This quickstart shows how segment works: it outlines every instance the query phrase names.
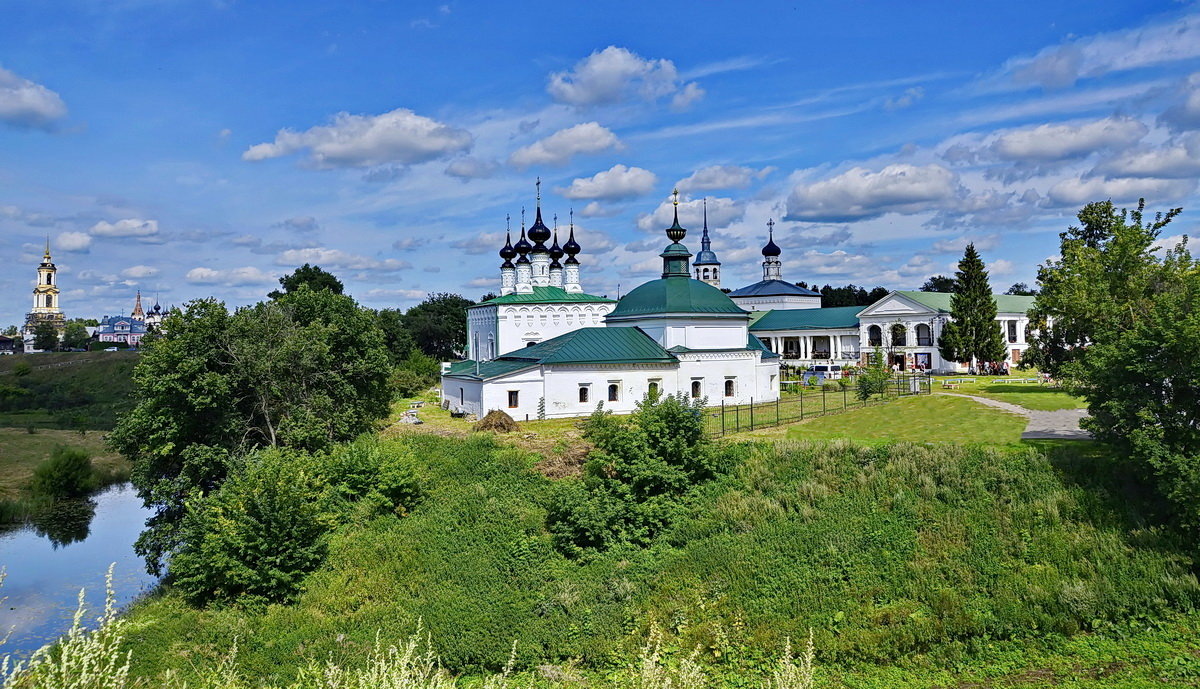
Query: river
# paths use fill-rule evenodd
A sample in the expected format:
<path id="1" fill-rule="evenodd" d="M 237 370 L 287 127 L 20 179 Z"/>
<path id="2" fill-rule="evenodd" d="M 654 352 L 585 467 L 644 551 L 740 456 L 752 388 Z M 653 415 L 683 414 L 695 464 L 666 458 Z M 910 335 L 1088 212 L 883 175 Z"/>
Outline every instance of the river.
<path id="1" fill-rule="evenodd" d="M 110 565 L 115 563 L 113 581 L 117 606 L 123 606 L 155 585 L 156 579 L 145 572 L 143 560 L 134 554 L 132 547 L 149 514 L 128 483 L 108 488 L 91 498 L 91 504 L 70 506 L 33 524 L 0 534 L 0 566 L 7 572 L 0 595 L 0 638 L 11 631 L 8 641 L 0 647 L 0 656 L 7 654 L 22 658 L 70 629 L 81 587 L 85 589 L 88 609 L 85 620 L 90 623 L 104 610 L 105 576 Z"/>

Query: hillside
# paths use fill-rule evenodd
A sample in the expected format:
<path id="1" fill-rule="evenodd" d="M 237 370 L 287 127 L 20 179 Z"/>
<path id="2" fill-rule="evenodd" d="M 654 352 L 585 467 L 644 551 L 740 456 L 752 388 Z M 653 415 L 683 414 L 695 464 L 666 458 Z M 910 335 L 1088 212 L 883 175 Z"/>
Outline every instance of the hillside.
<path id="1" fill-rule="evenodd" d="M 663 629 L 675 653 L 696 649 L 708 673 L 742 684 L 767 669 L 786 641 L 814 635 L 824 676 L 846 686 L 926 687 L 983 678 L 1074 678 L 1077 686 L 1156 686 L 1197 677 L 1199 629 L 1189 617 L 1200 601 L 1191 547 L 1144 515 L 1154 512 L 1121 464 L 1090 443 L 1005 447 L 900 444 L 865 447 L 844 441 L 745 444 L 740 463 L 728 474 L 689 493 L 674 525 L 645 549 L 628 547 L 571 561 L 556 550 L 545 526 L 547 507 L 576 478 L 551 482 L 533 469 L 540 458 L 478 434 L 465 439 L 414 435 L 382 442 L 384 452 L 416 457 L 424 499 L 408 516 L 365 517 L 334 532 L 327 562 L 310 577 L 298 603 L 255 610 L 193 608 L 169 590 L 139 604 L 129 614 L 134 676 L 150 679 L 170 669 L 200 679 L 237 643 L 240 671 L 260 682 L 287 682 L 308 658 L 361 666 L 376 642 L 398 643 L 423 625 L 449 669 L 470 674 L 501 669 L 516 639 L 516 667 L 559 678 L 580 674 L 601 678 L 634 662 L 652 624 Z"/>
<path id="2" fill-rule="evenodd" d="M 137 352 L 101 352 L 51 353 L 0 357 L 0 427 L 63 429 L 112 430 L 119 414 L 131 407 L 132 373 L 138 357 Z"/>

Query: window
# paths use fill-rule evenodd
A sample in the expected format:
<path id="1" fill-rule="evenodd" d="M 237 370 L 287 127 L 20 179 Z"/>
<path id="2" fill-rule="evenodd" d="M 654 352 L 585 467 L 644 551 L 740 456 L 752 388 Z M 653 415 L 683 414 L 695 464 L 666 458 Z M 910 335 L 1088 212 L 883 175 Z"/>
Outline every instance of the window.
<path id="1" fill-rule="evenodd" d="M 916 329 L 917 344 L 920 346 L 932 346 L 932 338 L 930 326 L 926 324 L 917 324 Z"/>
<path id="2" fill-rule="evenodd" d="M 618 401 L 619 390 L 619 386 L 616 384 L 610 384 L 608 387 L 608 401 L 613 402 Z"/>
<path id="3" fill-rule="evenodd" d="M 578 391 L 579 403 L 584 404 L 589 403 L 589 388 L 586 386 L 580 386 Z"/>
<path id="4" fill-rule="evenodd" d="M 892 346 L 907 346 L 907 330 L 903 324 L 896 324 L 891 327 L 891 342 Z"/>
<path id="5" fill-rule="evenodd" d="M 465 396 L 464 389 L 460 387 L 460 405 L 463 405 L 465 402 Z"/>
<path id="6" fill-rule="evenodd" d="M 876 347 L 882 346 L 882 329 L 877 325 L 871 325 L 868 329 L 868 342 L 869 346 Z"/>
<path id="7" fill-rule="evenodd" d="M 655 381 L 651 381 L 648 385 L 648 393 L 653 396 L 658 394 L 659 389 L 659 384 Z"/>
<path id="8" fill-rule="evenodd" d="M 735 394 L 735 379 L 726 379 L 724 385 L 724 395 L 727 397 L 733 397 Z"/>
<path id="9" fill-rule="evenodd" d="M 535 342 L 527 342 L 525 346 L 528 348 L 533 346 L 537 343 Z"/>
<path id="10" fill-rule="evenodd" d="M 511 390 L 507 392 L 508 398 L 508 408 L 517 408 L 519 405 L 519 391 L 513 391 Z"/>
<path id="11" fill-rule="evenodd" d="M 700 381 L 692 381 L 691 386 L 691 397 L 694 399 L 699 399 L 702 394 L 702 385 Z"/>
<path id="12" fill-rule="evenodd" d="M 1009 343 L 1017 343 L 1017 320 L 1007 320 L 1007 335 Z"/>

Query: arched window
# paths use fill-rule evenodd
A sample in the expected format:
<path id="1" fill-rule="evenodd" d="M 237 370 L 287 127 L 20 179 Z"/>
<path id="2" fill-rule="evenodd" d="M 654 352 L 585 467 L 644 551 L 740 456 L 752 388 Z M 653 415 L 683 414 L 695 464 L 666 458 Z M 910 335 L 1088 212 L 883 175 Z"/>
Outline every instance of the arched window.
<path id="1" fill-rule="evenodd" d="M 882 346 L 882 331 L 879 325 L 871 325 L 868 329 L 868 342 L 869 346 L 876 347 Z"/>
<path id="2" fill-rule="evenodd" d="M 735 394 L 735 381 L 732 379 L 726 379 L 724 385 L 724 393 L 726 397 L 733 397 Z"/>
<path id="3" fill-rule="evenodd" d="M 691 397 L 694 399 L 700 399 L 702 392 L 702 386 L 700 381 L 692 381 L 691 388 Z"/>
<path id="4" fill-rule="evenodd" d="M 48 273 L 46 275 L 46 283 L 44 284 L 51 285 L 52 283 L 52 274 Z"/>
<path id="5" fill-rule="evenodd" d="M 930 325 L 925 324 L 918 324 L 916 327 L 916 332 L 917 344 L 920 346 L 932 346 L 932 337 Z"/>
<path id="6" fill-rule="evenodd" d="M 703 269 L 703 279 L 707 280 L 708 279 L 710 278 L 710 271 L 708 268 L 704 268 L 706 269 Z"/>
<path id="7" fill-rule="evenodd" d="M 578 394 L 580 404 L 584 404 L 589 402 L 589 388 L 586 386 L 580 386 Z"/>
<path id="8" fill-rule="evenodd" d="M 608 387 L 608 401 L 613 402 L 618 401 L 619 386 L 616 384 L 610 384 Z"/>
<path id="9" fill-rule="evenodd" d="M 52 295 L 47 294 L 49 295 L 45 295 L 45 307 L 52 307 Z"/>
<path id="10" fill-rule="evenodd" d="M 651 381 L 648 385 L 648 393 L 653 396 L 657 394 L 659 390 L 659 385 L 656 381 Z"/>
<path id="11" fill-rule="evenodd" d="M 892 346 L 907 346 L 907 328 L 902 324 L 897 323 L 892 326 L 890 330 L 891 334 L 891 342 Z"/>

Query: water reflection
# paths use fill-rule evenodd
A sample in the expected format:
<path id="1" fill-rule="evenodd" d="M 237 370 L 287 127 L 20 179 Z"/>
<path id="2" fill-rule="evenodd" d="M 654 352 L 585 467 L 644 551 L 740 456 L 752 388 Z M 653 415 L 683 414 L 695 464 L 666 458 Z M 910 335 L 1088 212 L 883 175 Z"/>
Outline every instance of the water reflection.
<path id="1" fill-rule="evenodd" d="M 11 637 L 0 649 L 0 653 L 23 657 L 69 630 L 80 588 L 85 588 L 89 612 L 85 619 L 93 619 L 103 610 L 105 575 L 110 564 L 115 563 L 113 580 L 117 605 L 123 606 L 154 586 L 156 580 L 145 572 L 144 563 L 133 551 L 133 545 L 150 513 L 144 509 L 133 488 L 126 484 L 111 488 L 59 514 L 23 528 L 0 535 L 0 564 L 7 572 L 0 598 L 6 598 L 0 606 L 0 638 L 11 630 Z"/>
<path id="2" fill-rule="evenodd" d="M 35 533 L 48 539 L 54 548 L 88 539 L 92 520 L 96 515 L 97 504 L 95 500 L 88 498 L 75 500 L 58 500 L 35 512 L 30 518 L 30 523 Z"/>

